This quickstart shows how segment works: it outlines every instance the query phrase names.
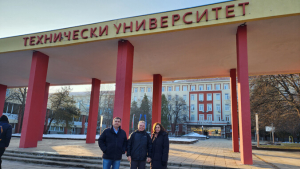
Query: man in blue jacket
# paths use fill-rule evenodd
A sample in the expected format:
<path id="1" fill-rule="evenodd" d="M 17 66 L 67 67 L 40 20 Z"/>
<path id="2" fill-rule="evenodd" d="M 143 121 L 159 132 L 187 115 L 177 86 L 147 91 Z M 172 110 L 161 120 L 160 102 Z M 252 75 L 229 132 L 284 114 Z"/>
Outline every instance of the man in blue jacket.
<path id="1" fill-rule="evenodd" d="M 10 124 L 9 123 L 7 116 L 3 115 L 2 115 L 0 119 L 0 133 L 1 131 L 0 136 L 0 169 L 1 169 L 2 160 L 1 158 L 5 150 L 9 145 L 11 138 L 12 132 L 12 128 Z"/>
<path id="2" fill-rule="evenodd" d="M 98 139 L 98 143 L 100 148 L 103 152 L 103 157 L 102 155 L 103 161 L 103 169 L 110 169 L 111 165 L 113 169 L 119 169 L 120 163 L 121 158 L 122 160 L 122 154 L 125 154 L 126 149 L 127 145 L 127 137 L 125 131 L 121 129 L 120 124 L 121 126 L 121 118 L 116 116 L 113 120 L 113 124 L 111 128 L 109 128 L 105 129 Z"/>
<path id="3" fill-rule="evenodd" d="M 148 163 L 151 161 L 152 146 L 152 142 L 150 136 L 145 130 L 145 121 L 139 121 L 138 126 L 138 130 L 137 130 L 131 134 L 128 140 L 127 155 L 128 160 L 130 163 L 130 169 L 145 169 L 146 165 L 146 159 Z"/>

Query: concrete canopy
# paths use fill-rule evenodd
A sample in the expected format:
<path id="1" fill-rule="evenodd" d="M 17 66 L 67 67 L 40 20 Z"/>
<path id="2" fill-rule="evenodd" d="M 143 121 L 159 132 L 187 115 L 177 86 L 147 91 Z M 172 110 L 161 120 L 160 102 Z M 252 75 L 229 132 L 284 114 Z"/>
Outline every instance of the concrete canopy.
<path id="1" fill-rule="evenodd" d="M 93 77 L 99 79 L 104 83 L 114 83 L 116 78 L 116 70 L 118 42 L 121 38 L 128 40 L 133 44 L 134 48 L 133 82 L 152 81 L 153 74 L 161 74 L 164 80 L 216 77 L 229 77 L 229 70 L 236 67 L 236 29 L 242 23 L 247 22 L 248 30 L 248 53 L 249 75 L 254 75 L 284 73 L 300 73 L 300 17 L 299 8 L 297 13 L 282 14 L 280 15 L 271 14 L 262 18 L 242 18 L 248 16 L 239 16 L 235 18 L 224 21 L 217 20 L 207 21 L 208 25 L 195 27 L 186 27 L 175 30 L 171 30 L 152 33 L 144 33 L 128 35 L 130 32 L 125 36 L 119 35 L 112 38 L 76 43 L 72 43 L 60 45 L 52 45 L 45 47 L 41 47 L 37 45 L 24 49 L 15 49 L 9 50 L 1 49 L 9 38 L 0 39 L 1 48 L 0 55 L 0 83 L 12 87 L 28 86 L 29 77 L 32 54 L 33 50 L 39 51 L 49 56 L 49 64 L 47 77 L 47 81 L 52 85 L 61 85 L 90 84 Z M 214 6 L 221 6 L 240 3 L 245 1 L 236 1 L 189 9 L 174 11 L 180 14 L 184 14 L 187 10 L 210 9 Z M 255 10 L 251 5 L 255 3 L 261 3 L 260 1 L 250 0 L 249 11 L 254 12 Z M 21 37 L 13 37 L 18 39 L 23 46 L 23 38 L 25 35 Z M 216 13 L 210 14 L 211 10 L 207 16 L 214 18 Z M 220 18 L 224 17 L 226 20 L 225 14 L 218 13 Z M 160 15 L 167 15 L 168 13 L 160 13 Z M 280 7 L 272 7 L 273 10 Z M 26 35 L 29 37 L 33 35 Z"/>

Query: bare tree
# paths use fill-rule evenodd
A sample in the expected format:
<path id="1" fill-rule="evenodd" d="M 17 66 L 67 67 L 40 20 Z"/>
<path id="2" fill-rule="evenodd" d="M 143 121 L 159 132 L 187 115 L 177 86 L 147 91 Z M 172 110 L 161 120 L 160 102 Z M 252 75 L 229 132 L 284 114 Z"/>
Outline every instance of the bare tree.
<path id="1" fill-rule="evenodd" d="M 171 120 L 172 125 L 171 128 L 172 133 L 175 133 L 177 124 L 181 124 L 187 121 L 188 119 L 188 106 L 187 106 L 185 101 L 182 97 L 174 96 L 169 102 L 169 109 Z"/>

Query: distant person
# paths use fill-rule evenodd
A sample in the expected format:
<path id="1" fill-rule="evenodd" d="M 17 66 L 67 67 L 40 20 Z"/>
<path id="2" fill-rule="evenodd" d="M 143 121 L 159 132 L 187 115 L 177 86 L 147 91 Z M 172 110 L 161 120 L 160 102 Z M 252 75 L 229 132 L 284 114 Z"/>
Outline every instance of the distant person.
<path id="1" fill-rule="evenodd" d="M 103 131 L 98 140 L 98 143 L 100 148 L 103 152 L 103 157 L 102 155 L 103 161 L 103 169 L 110 169 L 112 165 L 112 169 L 119 169 L 120 165 L 120 162 L 122 158 L 122 154 L 126 154 L 125 153 L 127 146 L 127 136 L 124 130 L 121 129 L 121 119 L 120 117 L 116 117 L 113 119 L 113 123 L 111 128 L 108 128 Z"/>
<path id="2" fill-rule="evenodd" d="M 155 123 L 153 126 L 152 143 L 152 152 L 151 169 L 166 169 L 167 167 L 168 158 L 169 152 L 169 140 L 168 135 L 165 130 L 163 126 L 159 123 Z"/>
<path id="3" fill-rule="evenodd" d="M 130 163 L 130 169 L 145 169 L 146 165 L 146 159 L 148 163 L 152 160 L 151 159 L 152 147 L 151 138 L 149 134 L 145 131 L 145 121 L 139 121 L 138 126 L 138 130 L 134 131 L 130 136 L 128 140 L 127 156 Z"/>
<path id="4" fill-rule="evenodd" d="M 0 169 L 1 169 L 2 161 L 2 159 L 1 158 L 7 147 L 9 146 L 12 134 L 12 128 L 10 124 L 9 123 L 7 116 L 3 115 L 0 118 L 0 128 L 1 132 L 0 137 Z"/>

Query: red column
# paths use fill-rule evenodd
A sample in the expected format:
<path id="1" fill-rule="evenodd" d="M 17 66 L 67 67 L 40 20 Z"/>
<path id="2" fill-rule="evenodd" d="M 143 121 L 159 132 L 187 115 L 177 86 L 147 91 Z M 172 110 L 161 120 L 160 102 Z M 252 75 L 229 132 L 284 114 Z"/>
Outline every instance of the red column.
<path id="1" fill-rule="evenodd" d="M 230 80 L 231 98 L 231 116 L 232 134 L 232 142 L 233 152 L 239 152 L 239 148 L 238 131 L 238 122 L 237 105 L 237 99 L 236 82 L 236 69 L 231 69 L 230 72 Z"/>
<path id="2" fill-rule="evenodd" d="M 244 164 L 253 164 L 252 157 L 251 131 L 251 126 L 250 105 L 249 88 L 248 73 L 247 38 L 247 26 L 245 25 L 243 26 L 239 26 L 237 30 L 236 38 L 237 52 L 237 63 L 238 85 L 238 98 L 239 118 L 240 144 L 241 162 Z"/>
<path id="3" fill-rule="evenodd" d="M 85 122 L 86 116 L 84 115 L 82 115 L 82 123 L 81 134 L 84 134 L 85 128 Z"/>
<path id="4" fill-rule="evenodd" d="M 40 121 L 41 119 L 40 112 L 42 109 L 44 101 L 44 97 L 45 87 L 47 72 L 49 57 L 41 52 L 33 52 L 33 54 L 31 66 L 29 82 L 28 86 L 28 90 L 24 115 L 23 120 L 21 136 L 20 141 L 20 148 L 37 147 L 37 136 L 40 130 L 36 130 L 40 127 Z"/>
<path id="5" fill-rule="evenodd" d="M 117 64 L 116 85 L 115 96 L 113 117 L 120 117 L 122 120 L 122 128 L 127 134 L 128 135 L 129 133 L 130 121 L 130 117 L 131 95 L 132 82 L 133 64 L 133 60 L 134 48 L 132 44 L 128 41 L 124 40 L 122 40 L 118 42 L 118 49 Z"/>
<path id="6" fill-rule="evenodd" d="M 8 86 L 0 84 L 0 118 L 3 114 L 3 112 L 5 101 L 5 99 L 7 87 Z"/>
<path id="7" fill-rule="evenodd" d="M 40 129 L 40 132 L 38 136 L 38 141 L 42 141 L 44 129 L 45 120 L 47 111 L 47 106 L 49 91 L 50 83 L 45 83 L 44 99 L 43 106 L 40 112 L 41 116 L 40 114 L 41 117 L 39 131 Z"/>
<path id="8" fill-rule="evenodd" d="M 153 91 L 152 108 L 152 133 L 153 131 L 153 127 L 154 123 L 158 122 L 161 123 L 161 101 L 162 95 L 161 97 L 162 87 L 162 76 L 160 74 L 157 74 L 153 75 Z M 166 125 L 165 127 L 167 127 Z"/>
<path id="9" fill-rule="evenodd" d="M 100 86 L 101 82 L 100 80 L 93 78 L 92 81 L 92 86 L 90 102 L 89 114 L 88 121 L 87 134 L 86 139 L 86 143 L 95 143 L 97 124 L 99 104 Z"/>

